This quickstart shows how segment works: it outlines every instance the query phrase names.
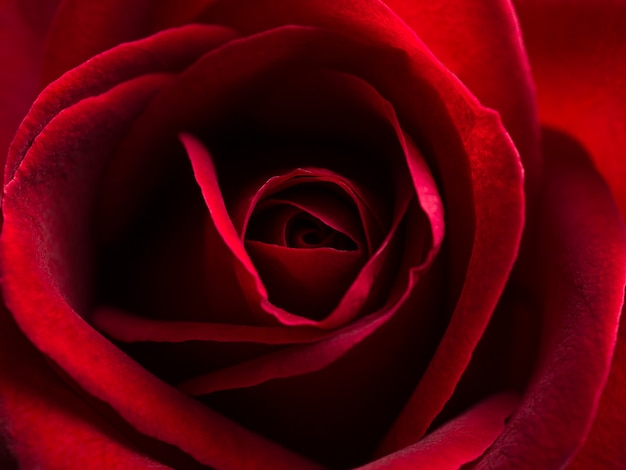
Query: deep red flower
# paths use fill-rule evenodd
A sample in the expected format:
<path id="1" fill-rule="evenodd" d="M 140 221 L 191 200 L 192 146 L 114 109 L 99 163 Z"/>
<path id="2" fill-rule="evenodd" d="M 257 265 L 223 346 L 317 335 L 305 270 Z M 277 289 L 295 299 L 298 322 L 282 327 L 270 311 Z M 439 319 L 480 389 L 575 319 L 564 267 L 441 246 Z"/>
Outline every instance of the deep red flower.
<path id="1" fill-rule="evenodd" d="M 625 339 L 619 326 L 626 276 L 626 193 L 621 183 L 626 175 L 626 69 L 626 4 L 522 0 L 513 7 L 509 2 L 330 0 L 201 0 L 149 2 L 7 1 L 1 2 L 0 147 L 6 156 L 0 258 L 4 304 L 0 318 L 0 463 L 21 468 L 382 468 L 617 468 L 626 464 Z"/>

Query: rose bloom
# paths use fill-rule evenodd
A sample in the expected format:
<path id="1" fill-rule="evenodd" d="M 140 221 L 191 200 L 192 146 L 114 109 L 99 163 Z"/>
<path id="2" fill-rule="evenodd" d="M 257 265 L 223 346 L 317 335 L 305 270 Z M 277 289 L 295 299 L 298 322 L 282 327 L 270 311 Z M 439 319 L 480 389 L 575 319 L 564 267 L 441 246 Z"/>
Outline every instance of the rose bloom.
<path id="1" fill-rule="evenodd" d="M 1 0 L 0 5 L 0 147 L 4 162 L 0 264 L 3 302 L 0 311 L 0 466 L 4 469 L 341 469 L 626 468 L 626 325 L 619 329 L 626 275 L 626 9 L 625 1 L 481 0 L 160 0 Z"/>

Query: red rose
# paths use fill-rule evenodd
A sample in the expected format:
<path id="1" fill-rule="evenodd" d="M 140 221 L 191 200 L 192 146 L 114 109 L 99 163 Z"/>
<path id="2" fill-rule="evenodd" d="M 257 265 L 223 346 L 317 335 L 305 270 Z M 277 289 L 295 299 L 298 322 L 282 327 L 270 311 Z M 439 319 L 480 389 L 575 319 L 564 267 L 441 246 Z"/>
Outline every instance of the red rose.
<path id="1" fill-rule="evenodd" d="M 0 4 L 2 71 L 0 145 L 6 155 L 0 259 L 4 305 L 0 318 L 0 461 L 6 468 L 365 468 L 617 468 L 626 466 L 626 339 L 619 325 L 626 275 L 625 193 L 626 107 L 626 3 L 520 0 L 515 9 L 507 2 L 426 2 L 357 0 L 132 2 L 6 1 Z"/>

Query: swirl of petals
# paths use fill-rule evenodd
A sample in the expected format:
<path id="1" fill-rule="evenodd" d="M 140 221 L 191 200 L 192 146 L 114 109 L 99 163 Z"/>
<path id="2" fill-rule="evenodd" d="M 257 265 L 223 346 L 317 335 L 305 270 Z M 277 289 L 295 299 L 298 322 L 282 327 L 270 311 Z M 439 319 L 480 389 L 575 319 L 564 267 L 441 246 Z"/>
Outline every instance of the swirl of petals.
<path id="1" fill-rule="evenodd" d="M 172 77 L 166 73 L 151 73 L 131 78 L 96 95 L 81 99 L 55 115 L 27 146 L 20 146 L 26 153 L 13 160 L 20 163 L 5 186 L 4 210 L 5 219 L 0 246 L 2 268 L 8 279 L 4 286 L 6 303 L 20 327 L 41 352 L 48 355 L 89 394 L 111 404 L 120 415 L 140 432 L 178 447 L 202 464 L 225 468 L 231 465 L 245 467 L 249 459 L 264 461 L 271 468 L 319 468 L 315 464 L 271 443 L 190 399 L 153 376 L 90 327 L 78 313 L 86 311 L 86 263 L 91 244 L 85 231 L 76 230 L 77 226 L 87 227 L 93 201 L 93 192 L 103 165 L 131 124 L 154 96 Z M 45 95 L 31 110 L 31 115 L 54 108 L 55 96 Z M 70 90 L 74 88 L 61 86 L 65 81 L 72 83 L 81 72 L 75 71 L 59 79 L 59 88 Z M 244 442 L 248 454 L 233 464 L 232 457 Z M 34 295 L 27 299 L 18 293 L 21 283 L 28 285 Z M 56 207 L 54 222 L 37 216 L 46 212 Z M 25 124 L 16 140 L 32 132 L 29 124 Z M 33 323 L 35 310 L 44 314 L 37 319 L 38 327 Z M 80 343 L 81 355 L 77 358 L 74 347 Z M 210 444 L 206 440 L 206 435 L 214 436 Z M 84 69 L 89 72 L 91 64 L 84 64 Z M 97 378 L 90 373 L 97 368 Z M 153 56 L 149 62 L 156 66 Z"/>
<path id="2" fill-rule="evenodd" d="M 371 106 L 392 125 L 401 146 L 404 150 L 412 177 L 414 190 L 397 185 L 397 199 L 402 205 L 396 208 L 395 221 L 388 235 L 352 287 L 352 292 L 347 293 L 344 299 L 343 312 L 355 316 L 359 311 L 354 306 L 354 297 L 361 304 L 376 277 L 375 273 L 380 269 L 384 260 L 383 256 L 406 210 L 410 195 L 415 189 L 423 206 L 428 212 L 434 232 L 432 236 L 433 242 L 428 255 L 423 259 L 416 259 L 412 262 L 422 270 L 426 269 L 432 262 L 437 253 L 442 240 L 444 227 L 442 206 L 434 183 L 422 158 L 408 137 L 402 131 L 393 110 L 392 106 L 372 91 L 371 87 L 355 77 L 347 76 L 351 89 L 359 88 L 365 91 L 360 95 L 362 100 L 371 101 Z M 165 329 L 153 338 L 156 342 L 160 338 L 166 341 L 184 341 L 216 338 L 215 331 L 225 331 L 224 326 L 208 322 L 197 322 L 197 328 L 190 328 L 193 323 L 174 321 L 162 322 L 136 319 L 130 322 L 123 321 L 132 313 L 126 312 L 121 317 L 119 311 L 108 319 L 104 318 L 112 311 L 104 309 L 97 313 L 93 320 L 110 337 L 124 341 L 133 341 L 133 334 L 137 341 L 152 341 L 146 331 L 155 331 L 159 324 Z M 229 333 L 228 338 L 244 338 L 248 341 L 270 344 L 280 340 L 280 344 L 287 344 L 293 331 L 293 342 L 298 343 L 307 338 L 311 342 L 328 336 L 326 334 L 317 332 L 305 325 L 298 327 L 290 326 L 289 330 L 278 333 L 279 329 L 263 328 L 256 329 L 235 325 L 225 328 Z M 226 224 L 224 228 L 231 236 L 222 238 L 229 240 L 242 256 L 247 257 L 239 234 L 233 228 L 227 229 L 231 224 L 218 192 L 219 187 L 215 173 L 210 173 L 207 180 L 201 186 L 210 193 L 211 202 L 222 208 L 219 223 Z M 210 159 L 203 147 L 196 140 L 195 149 L 203 154 L 199 159 L 200 164 L 209 165 Z M 266 183 L 269 188 L 281 181 L 281 177 Z M 295 170 L 294 175 L 307 176 L 309 171 Z M 140 325 L 153 325 L 149 330 L 140 331 Z M 327 328 L 330 322 L 326 320 L 316 325 Z M 370 210 L 363 206 L 360 212 L 366 216 Z M 250 334 L 254 330 L 260 335 L 254 340 Z M 373 230 L 379 222 L 371 221 Z M 282 339 L 277 341 L 275 333 Z M 249 268 L 254 269 L 250 261 Z M 235 332 L 241 329 L 241 334 Z"/>
<path id="3" fill-rule="evenodd" d="M 239 233 L 242 238 L 257 204 L 267 195 L 280 190 L 285 189 L 296 184 L 318 181 L 326 181 L 336 185 L 346 193 L 356 205 L 362 223 L 367 245 L 367 252 L 371 255 L 377 242 L 383 235 L 385 226 L 359 187 L 334 172 L 323 168 L 307 169 L 298 168 L 285 175 L 272 177 L 265 182 L 262 187 L 257 190 L 244 209 L 240 211 L 244 214 L 241 221 L 238 225 L 236 217 L 232 217 L 235 225 L 241 227 Z M 331 227 L 346 234 L 346 228 L 341 227 L 345 220 L 325 213 L 308 208 L 305 210 Z M 354 239 L 356 235 L 356 230 L 352 228 L 349 236 Z M 303 209 L 305 208 L 295 202 L 285 201 Z"/>
<path id="4" fill-rule="evenodd" d="M 66 184 L 67 173 L 61 170 L 76 167 L 76 152 L 59 145 L 61 140 L 80 143 L 85 154 L 97 161 L 112 151 L 109 140 L 119 141 L 121 133 L 145 106 L 148 98 L 137 94 L 137 88 L 146 89 L 130 79 L 125 86 L 79 102 L 49 122 L 30 148 L 16 146 L 14 162 L 20 162 L 5 190 L 6 222 L 1 244 L 7 302 L 20 326 L 35 345 L 52 359 L 89 393 L 109 403 L 127 420 L 143 432 L 175 444 L 206 464 L 220 466 L 224 455 L 237 455 L 235 443 L 247 442 L 248 455 L 272 468 L 309 468 L 309 463 L 248 433 L 155 379 L 94 332 L 70 305 L 82 306 L 80 283 L 68 280 L 84 272 L 68 254 L 68 246 L 86 234 L 65 237 L 76 225 L 76 214 L 83 217 L 89 207 L 59 213 L 54 222 L 44 219 L 34 228 L 25 214 L 49 205 L 50 193 L 65 202 L 84 199 L 101 165 L 85 168 L 85 161 L 78 166 L 91 177 L 86 178 L 77 170 L 72 170 L 73 184 Z M 446 338 L 413 403 L 426 393 L 427 410 L 436 413 L 444 403 L 463 370 L 501 292 L 516 254 L 523 217 L 522 177 L 518 158 L 496 115 L 482 107 L 471 94 L 390 16 L 383 11 L 384 22 L 362 19 L 376 34 L 367 35 L 390 47 L 370 50 L 380 57 L 394 49 L 393 64 L 408 73 L 399 76 L 370 69 L 356 57 L 347 54 L 353 46 L 367 47 L 368 43 L 346 40 L 347 46 L 337 47 L 336 37 L 320 30 L 289 27 L 232 42 L 219 50 L 234 48 L 239 53 L 248 46 L 251 53 L 268 44 L 273 46 L 264 50 L 299 58 L 363 76 L 393 104 L 410 135 L 418 126 L 419 118 L 406 111 L 417 109 L 415 100 L 424 96 L 419 90 L 426 80 L 431 86 L 431 106 L 443 101 L 445 112 L 458 132 L 461 150 L 467 157 L 469 188 L 475 210 L 475 228 L 467 276 Z M 444 168 L 457 168 L 443 156 L 441 147 L 433 149 L 432 159 L 437 163 L 446 190 L 454 179 Z M 111 101 L 127 101 L 135 96 L 136 108 L 126 105 L 127 117 L 111 116 Z M 84 137 L 105 121 L 109 132 L 97 132 L 102 137 L 95 142 L 72 138 L 74 132 Z M 45 162 L 52 166 L 47 175 L 56 175 L 43 189 L 37 176 Z M 454 368 L 442 375 L 441 356 L 455 354 Z M 36 299 L 20 299 L 18 286 L 24 283 L 30 285 Z M 459 325 L 463 325 L 466 339 L 450 350 L 450 344 L 458 337 Z M 147 75 L 145 81 L 162 88 L 165 78 Z M 451 201 L 452 214 L 457 214 L 464 203 Z M 412 421 L 427 427 L 430 419 L 423 416 Z M 320 48 L 334 55 L 306 54 Z M 221 439 L 209 443 L 198 437 L 208 435 Z M 416 282 L 417 272 L 410 271 L 411 286 Z M 79 358 L 73 353 L 78 345 L 84 353 Z M 120 377 L 133 377 L 133 381 L 118 382 Z M 76 128 L 83 121 L 92 129 Z M 490 227 L 491 220 L 500 220 L 498 227 Z M 477 279 L 493 281 L 477 286 Z M 185 416 L 183 428 L 176 419 Z M 85 249 L 85 239 L 75 245 Z M 433 404 L 432 389 L 439 394 Z M 151 392 L 151 397 L 145 397 L 146 386 Z M 114 389 L 103 386 L 118 383 Z M 66 339 L 73 338 L 72 349 Z M 49 158 L 51 151 L 59 158 Z M 99 366 L 86 368 L 85 363 Z"/>

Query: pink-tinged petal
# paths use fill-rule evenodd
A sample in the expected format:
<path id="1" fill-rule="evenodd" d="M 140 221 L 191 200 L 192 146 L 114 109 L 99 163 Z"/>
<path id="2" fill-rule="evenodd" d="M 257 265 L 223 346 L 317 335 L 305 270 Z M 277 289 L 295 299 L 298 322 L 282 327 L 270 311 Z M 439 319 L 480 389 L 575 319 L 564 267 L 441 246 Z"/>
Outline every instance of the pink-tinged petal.
<path id="1" fill-rule="evenodd" d="M 357 9 L 352 2 L 320 1 L 313 4 L 293 3 L 272 11 L 272 2 L 255 2 L 254 8 L 238 8 L 238 2 L 217 2 L 207 10 L 204 18 L 234 27 L 244 35 L 284 23 L 318 25 L 402 51 L 409 60 L 408 67 L 395 61 L 391 53 L 379 58 L 374 50 L 357 54 L 332 67 L 364 77 L 394 106 L 405 131 L 415 139 L 442 182 L 441 191 L 446 202 L 451 258 L 455 260 L 450 276 L 450 297 L 452 302 L 458 299 L 449 330 L 433 363 L 410 405 L 420 414 L 421 419 L 406 418 L 412 431 L 397 442 L 400 448 L 420 437 L 450 396 L 488 322 L 505 285 L 519 247 L 524 215 L 523 177 L 519 156 L 498 116 L 479 105 L 467 89 L 444 69 L 437 60 L 391 12 L 379 3 L 360 4 Z M 427 94 L 419 88 L 425 78 L 431 89 Z M 438 107 L 438 98 L 442 96 L 445 110 Z M 359 58 L 366 56 L 367 64 L 359 63 Z M 336 43 L 333 52 L 340 49 Z"/>
<path id="2" fill-rule="evenodd" d="M 391 316 L 387 311 L 386 314 L 380 315 L 373 321 L 361 321 L 326 340 L 310 345 L 292 347 L 288 351 L 284 350 L 213 372 L 196 377 L 179 384 L 179 388 L 186 393 L 196 396 L 209 394 L 218 391 L 255 386 L 271 380 L 305 374 L 320 370 L 334 362 L 352 348 L 373 332 Z M 394 313 L 396 309 L 388 311 Z"/>
<path id="3" fill-rule="evenodd" d="M 559 132 L 547 130 L 544 134 L 544 155 L 546 163 L 546 179 L 536 217 L 528 222 L 537 249 L 533 263 L 535 269 L 527 274 L 533 277 L 543 321 L 541 349 L 532 380 L 520 405 L 501 435 L 476 468 L 510 467 L 519 468 L 561 468 L 569 462 L 585 441 L 598 408 L 599 399 L 606 383 L 616 339 L 626 280 L 626 231 L 606 184 L 593 168 L 583 149 L 574 141 Z"/>
<path id="4" fill-rule="evenodd" d="M 208 210 L 215 225 L 222 238 L 242 266 L 252 278 L 257 291 L 263 296 L 267 295 L 254 266 L 235 228 L 224 203 L 212 158 L 203 144 L 192 135 L 183 133 L 180 138 L 186 150 L 194 170 L 196 180 L 202 191 Z"/>
<path id="5" fill-rule="evenodd" d="M 181 394 L 153 376 L 90 327 L 82 318 L 89 293 L 87 270 L 82 264 L 89 262 L 89 247 L 84 238 L 91 235 L 88 215 L 92 213 L 93 194 L 103 165 L 130 124 L 169 77 L 161 75 L 149 75 L 127 82 L 103 94 L 83 100 L 56 116 L 38 136 L 5 189 L 4 205 L 5 221 L 0 242 L 4 289 L 7 306 L 23 331 L 36 347 L 53 361 L 88 394 L 108 404 L 139 432 L 178 447 L 201 463 L 219 468 L 249 468 L 260 465 L 266 468 L 313 468 L 317 466 L 267 441 Z M 246 454 L 237 451 L 243 446 Z"/>
<path id="6" fill-rule="evenodd" d="M 368 253 L 372 252 L 384 234 L 385 228 L 367 195 L 358 184 L 335 172 L 320 168 L 297 168 L 284 175 L 274 176 L 268 179 L 245 204 L 240 204 L 241 209 L 233 208 L 235 220 L 240 219 L 241 233 L 246 230 L 251 217 L 257 206 L 264 199 L 269 199 L 263 204 L 278 204 L 286 195 L 275 195 L 273 194 L 301 184 L 310 184 L 311 191 L 307 191 L 306 187 L 298 189 L 297 187 L 291 190 L 287 199 L 282 202 L 299 208 L 315 217 L 327 225 L 348 236 L 359 246 L 361 239 L 366 238 Z M 242 214 L 239 218 L 236 214 Z M 344 197 L 339 196 L 343 193 Z"/>
<path id="7" fill-rule="evenodd" d="M 622 211 L 622 216 L 626 221 L 626 166 L 625 162 L 626 144 L 626 63 L 623 59 L 626 55 L 626 4 L 621 0 L 607 0 L 602 2 L 550 0 L 520 0 L 514 2 L 519 16 L 523 37 L 528 53 L 537 92 L 539 117 L 543 124 L 571 135 L 582 144 L 589 153 L 595 165 L 608 183 Z"/>
<path id="8" fill-rule="evenodd" d="M 111 93 L 85 99 L 77 103 L 70 113 L 67 109 L 57 115 L 37 136 L 29 146 L 26 154 L 15 159 L 20 163 L 13 172 L 6 175 L 4 211 L 6 231 L 30 216 L 29 223 L 33 232 L 46 238 L 50 244 L 45 247 L 39 243 L 28 250 L 38 255 L 47 250 L 46 263 L 38 266 L 61 285 L 69 303 L 82 309 L 90 302 L 92 293 L 92 280 L 91 266 L 92 260 L 91 218 L 99 174 L 106 163 L 107 151 L 112 152 L 110 139 L 121 138 L 125 131 L 122 126 L 131 122 L 159 89 L 172 79 L 167 73 L 142 76 L 126 82 Z M 75 176 L 71 183 L 64 184 L 66 192 L 74 191 L 82 196 L 61 201 L 51 196 L 69 175 Z M 85 145 L 85 152 L 93 152 L 92 160 L 86 163 L 81 154 L 68 152 L 68 147 L 80 141 Z M 6 237 L 3 251 L 14 256 L 20 256 L 19 250 Z M 92 111 L 101 113 L 100 120 L 91 119 Z M 133 94 L 135 100 L 124 103 L 123 99 Z M 102 150 L 96 151 L 100 145 Z"/>
<path id="9" fill-rule="evenodd" d="M 591 431 L 582 448 L 569 465 L 567 469 L 578 470 L 584 470 L 589 468 L 610 470 L 620 467 L 626 460 L 626 410 L 624 404 L 624 390 L 626 390 L 626 346 L 626 315 L 623 309 L 610 375 L 603 391 Z"/>
<path id="10" fill-rule="evenodd" d="M 284 65 L 317 68 L 324 67 L 362 76 L 376 87 L 397 111 L 407 134 L 412 135 L 428 154 L 428 158 L 441 180 L 451 228 L 448 232 L 451 258 L 455 260 L 451 270 L 449 298 L 452 304 L 461 295 L 448 337 L 438 362 L 455 365 L 449 374 L 440 367 L 432 368 L 433 381 L 421 393 L 427 394 L 433 405 L 422 409 L 425 414 L 420 425 L 424 431 L 450 395 L 488 321 L 505 284 L 518 248 L 524 209 L 521 168 L 518 156 L 497 116 L 481 107 L 462 85 L 444 69 L 409 36 L 402 35 L 402 28 L 381 29 L 366 16 L 359 24 L 369 32 L 368 38 L 375 38 L 391 48 L 375 47 L 368 43 L 355 43 L 354 39 L 308 28 L 287 27 L 234 42 L 200 60 L 184 74 L 176 86 L 161 95 L 151 111 L 151 119 L 138 123 L 136 137 L 179 126 L 191 127 L 201 121 L 208 126 L 217 122 L 224 109 L 234 110 L 237 104 L 233 99 L 251 78 Z M 229 70 L 227 75 L 211 74 L 218 63 L 220 70 Z M 168 110 L 167 115 L 157 115 L 156 109 Z M 465 283 L 468 262 L 470 282 Z M 354 49 L 364 51 L 363 55 L 351 53 Z M 136 142 L 149 142 L 147 138 L 136 138 Z M 371 68 L 372 62 L 386 66 Z M 123 154 L 151 154 L 140 151 Z M 424 82 L 424 75 L 429 78 L 427 86 Z M 220 90 L 219 96 L 210 90 Z M 478 221 L 474 221 L 474 207 Z M 389 52 L 402 50 L 401 54 Z"/>
<path id="11" fill-rule="evenodd" d="M 502 132 L 493 131 L 492 125 L 497 128 L 500 123 L 496 115 L 487 113 L 477 124 L 467 143 L 470 149 L 470 163 L 472 167 L 472 190 L 475 215 L 475 231 L 471 256 L 462 291 L 446 332 L 424 376 L 379 450 L 380 456 L 407 446 L 419 440 L 451 395 L 489 321 L 490 317 L 503 290 L 513 263 L 512 250 L 516 252 L 520 241 L 524 207 L 521 169 L 511 145 Z M 493 146 L 501 150 L 493 152 Z M 455 231 L 452 226 L 447 233 Z"/>
<path id="12" fill-rule="evenodd" d="M 514 142 L 524 164 L 526 189 L 535 198 L 541 172 L 541 154 L 539 148 L 539 133 L 533 84 L 527 57 L 513 8 L 509 0 L 476 1 L 437 0 L 425 2 L 406 0 L 384 0 L 386 4 L 415 31 L 419 40 L 423 41 L 438 59 L 457 76 L 476 96 L 484 106 L 496 110 L 500 115 L 504 125 Z"/>
<path id="13" fill-rule="evenodd" d="M 247 295 L 252 309 L 263 308 L 283 324 L 294 326 L 315 326 L 330 328 L 344 324 L 355 317 L 365 303 L 373 298 L 371 289 L 377 276 L 383 269 L 388 268 L 389 256 L 382 256 L 389 252 L 396 233 L 409 204 L 406 200 L 394 213 L 394 222 L 387 236 L 377 251 L 363 268 L 338 305 L 328 317 L 320 321 L 313 320 L 293 314 L 269 302 L 267 291 L 232 222 L 223 201 L 212 160 L 202 143 L 190 135 L 181 133 L 181 139 L 185 145 L 199 185 L 202 190 L 211 218 L 212 223 L 222 239 L 232 253 L 235 265 L 235 273 L 239 280 L 243 294 Z"/>
<path id="14" fill-rule="evenodd" d="M 359 468 L 361 470 L 391 469 L 396 470 L 422 468 L 427 469 L 454 470 L 458 469 L 463 465 L 480 457 L 493 443 L 505 427 L 505 421 L 512 413 L 519 402 L 519 398 L 511 395 L 498 395 L 490 397 L 451 421 L 443 425 L 416 443 Z"/>
<path id="15" fill-rule="evenodd" d="M 0 73 L 0 129 L 0 167 L 3 168 L 8 148 L 14 134 L 40 89 L 38 79 L 41 66 L 41 60 L 44 37 L 50 21 L 56 7 L 56 1 L 34 1 L 4 0 L 0 3 L 0 62 L 2 66 Z"/>
<path id="16" fill-rule="evenodd" d="M 243 240 L 239 237 L 224 203 L 212 158 L 202 143 L 189 134 L 182 133 L 180 137 L 193 167 L 196 180 L 202 191 L 210 216 L 212 224 L 229 251 L 232 253 L 235 273 L 240 283 L 243 294 L 247 296 L 252 306 L 269 304 L 267 291 L 254 264 L 244 246 Z M 270 306 L 271 312 L 277 315 L 278 319 L 288 324 L 299 325 L 306 325 L 313 324 L 313 321 L 294 315 L 275 306 Z"/>
<path id="17" fill-rule="evenodd" d="M 295 312 L 308 318 L 319 319 L 332 311 L 356 277 L 363 263 L 364 254 L 359 251 L 345 251 L 328 248 L 290 248 L 249 240 L 244 244 L 270 293 L 272 302 L 291 312 Z"/>
<path id="18" fill-rule="evenodd" d="M 115 340 L 123 342 L 164 342 L 209 341 L 232 343 L 245 342 L 268 344 L 288 344 L 317 341 L 335 333 L 311 328 L 304 328 L 264 327 L 201 322 L 183 322 L 155 320 L 138 316 L 118 309 L 108 308 L 100 308 L 91 316 L 91 322 L 101 331 Z"/>
<path id="19" fill-rule="evenodd" d="M 256 75 L 276 67 L 284 61 L 335 60 L 332 56 L 312 56 L 307 50 L 314 44 L 319 43 L 319 50 L 327 50 L 327 33 L 321 31 L 291 27 L 286 27 L 279 30 L 263 33 L 257 36 L 233 42 L 205 56 L 184 73 L 173 88 L 166 91 L 155 101 L 151 110 L 145 114 L 147 118 L 137 123 L 137 131 L 132 135 L 134 143 L 127 144 L 134 151 L 122 150 L 122 155 L 150 155 L 154 153 L 142 147 L 154 139 L 137 139 L 149 131 L 150 135 L 160 134 L 160 129 L 169 129 L 181 126 L 198 127 L 198 122 L 207 125 L 218 120 L 220 110 L 237 96 L 236 90 Z M 352 301 L 340 308 L 343 313 L 328 317 L 324 327 L 345 323 L 346 319 L 358 313 L 358 309 L 368 299 L 361 294 L 356 303 Z M 265 295 L 260 289 L 256 295 L 252 289 L 258 289 L 258 281 L 248 267 L 244 269 L 250 279 L 243 283 L 248 286 L 244 292 L 252 297 L 252 304 L 261 304 L 267 309 L 273 310 L 264 300 Z M 305 319 L 289 316 L 277 309 L 273 309 L 274 314 L 291 324 L 313 324 Z M 218 75 L 209 73 L 216 68 L 230 72 Z M 440 241 L 443 224 L 438 222 L 439 233 L 434 239 Z M 360 284 L 361 292 L 368 291 Z M 262 55 L 258 54 L 258 50 L 266 51 Z M 430 194 L 436 194 L 436 190 L 429 190 Z M 437 217 L 442 218 L 444 214 L 438 213 Z M 375 279 L 368 274 L 370 282 Z M 337 53 L 338 48 L 334 47 L 333 53 Z M 299 55 L 293 55 L 297 49 Z M 197 89 L 198 93 L 189 92 Z M 234 102 L 235 107 L 241 105 Z M 437 251 L 436 245 L 432 253 Z M 248 58 L 245 62 L 242 57 Z"/>
<path id="20" fill-rule="evenodd" d="M 282 369 L 283 376 L 288 377 L 306 374 L 339 360 L 345 353 L 362 342 L 393 317 L 417 282 L 426 273 L 430 263 L 426 255 L 428 250 L 424 245 L 423 221 L 414 203 L 403 217 L 398 218 L 396 225 L 402 222 L 406 229 L 394 236 L 398 226 L 392 228 L 389 238 L 396 238 L 401 234 L 415 242 L 404 248 L 401 265 L 393 264 L 383 267 L 385 271 L 391 269 L 394 274 L 412 272 L 410 280 L 404 275 L 398 276 L 394 284 L 392 275 L 389 280 L 377 279 L 376 290 L 389 297 L 387 302 L 372 315 L 367 316 L 359 326 L 360 336 L 346 335 L 344 328 L 332 331 L 290 327 L 284 331 L 279 328 L 255 328 L 232 325 L 205 324 L 192 331 L 194 323 L 176 321 L 156 322 L 137 319 L 105 310 L 96 313 L 92 318 L 93 322 L 115 338 L 119 335 L 131 341 L 135 339 L 150 341 L 150 333 L 155 332 L 155 341 L 188 341 L 205 337 L 211 341 L 215 340 L 215 328 L 231 337 L 258 344 L 287 344 L 308 343 L 329 339 L 328 355 L 316 354 L 316 344 L 306 350 L 305 354 L 313 355 L 312 361 L 301 361 L 292 357 L 297 349 L 284 349 L 261 359 L 261 363 L 266 364 L 262 370 L 255 370 L 254 361 L 251 366 L 244 365 L 235 366 L 236 372 L 219 371 L 218 375 L 231 375 L 231 383 L 243 383 L 260 380 L 260 383 L 271 379 L 274 369 Z M 168 348 L 169 353 L 156 352 L 152 346 L 133 348 L 145 364 L 152 364 L 149 369 L 164 377 L 189 376 L 219 367 L 220 360 L 207 362 L 205 350 L 220 352 L 214 347 L 183 347 L 177 348 Z M 231 364 L 249 360 L 251 354 L 244 352 L 250 348 L 230 347 L 230 354 L 236 359 L 225 362 Z M 172 371 L 169 365 L 173 356 L 185 364 L 184 370 Z M 416 317 L 430 318 L 431 311 L 425 306 Z M 147 329 L 141 333 L 136 330 L 145 325 Z M 254 357 L 268 352 L 257 349 L 258 353 Z M 255 378 L 260 371 L 263 375 L 262 379 Z M 360 289 L 356 282 L 351 289 Z M 155 354 L 163 359 L 152 360 Z M 232 306 L 226 303 L 224 309 L 228 310 Z M 402 252 L 395 247 L 398 256 Z M 371 273 L 371 267 L 364 272 Z M 204 357 L 201 362 L 196 357 Z M 397 256 L 388 259 L 392 262 Z M 418 260 L 425 260 L 421 265 Z M 221 268 L 220 275 L 225 271 Z"/>
<path id="21" fill-rule="evenodd" d="M 358 250 L 363 249 L 363 231 L 358 216 L 351 211 L 351 207 L 337 208 L 345 202 L 333 197 L 326 197 L 321 186 L 318 199 L 315 194 L 306 195 L 308 200 L 295 201 L 292 199 L 303 199 L 294 194 L 289 195 L 290 200 L 271 198 L 256 206 L 255 220 L 252 226 L 246 228 L 246 238 L 250 240 L 259 241 L 285 247 L 290 245 L 290 241 L 287 236 L 292 224 L 300 218 L 305 218 L 318 225 L 328 227 L 327 231 L 341 236 Z"/>
<path id="22" fill-rule="evenodd" d="M 193 395 L 204 395 L 217 391 L 254 386 L 274 379 L 294 377 L 318 371 L 338 361 L 351 349 L 361 344 L 393 318 L 404 307 L 404 303 L 414 295 L 413 290 L 421 292 L 416 286 L 425 274 L 431 264 L 414 265 L 414 258 L 422 253 L 418 247 L 409 247 L 405 249 L 403 261 L 398 270 L 409 274 L 400 277 L 391 288 L 392 292 L 385 304 L 373 313 L 343 328 L 336 330 L 334 334 L 315 343 L 294 346 L 261 356 L 257 358 L 192 378 L 179 385 L 183 390 Z M 416 315 L 416 322 L 430 322 L 431 309 L 425 308 Z M 359 290 L 359 280 L 366 276 L 371 276 L 372 269 L 366 266 L 349 290 Z M 414 217 L 407 216 L 397 220 L 395 225 L 408 218 L 408 224 L 415 228 Z M 414 235 L 414 230 L 407 230 L 407 236 Z M 342 301 L 350 298 L 350 291 Z M 391 229 L 391 234 L 395 232 L 397 226 Z"/>
<path id="23" fill-rule="evenodd" d="M 441 285 L 441 264 L 419 277 L 419 283 L 413 277 L 409 296 L 397 307 L 383 308 L 380 313 L 360 320 L 360 330 L 368 328 L 367 322 L 377 322 L 371 332 L 343 354 L 320 368 L 304 374 L 264 381 L 252 387 L 232 389 L 198 397 L 200 401 L 230 417 L 248 428 L 333 468 L 351 468 L 369 461 L 373 450 L 398 412 L 423 372 L 442 332 L 442 320 L 439 314 L 442 296 Z M 293 350 L 307 361 L 299 367 L 315 367 L 315 345 L 309 351 Z M 267 370 L 278 357 L 270 357 L 261 366 L 269 376 L 278 376 L 289 369 Z M 320 355 L 325 356 L 338 346 L 329 341 L 318 343 Z M 350 340 L 358 332 L 354 331 L 334 342 Z M 289 361 L 280 361 L 273 364 L 289 367 Z M 336 335 L 342 334 L 343 329 L 334 331 Z M 377 317 L 389 314 L 385 319 Z"/>
<path id="24" fill-rule="evenodd" d="M 21 468 L 63 468 L 68 470 L 90 468 L 96 461 L 98 466 L 109 468 L 132 469 L 199 468 L 199 464 L 175 449 L 142 436 L 117 418 L 107 421 L 106 410 L 72 390 L 65 379 L 58 375 L 41 354 L 28 343 L 6 312 L 2 311 L 0 318 L 2 340 L 0 344 L 0 407 L 3 417 L 0 435 L 7 440 L 8 447 Z M 15 362 L 16 357 L 20 358 L 19 366 Z"/>

